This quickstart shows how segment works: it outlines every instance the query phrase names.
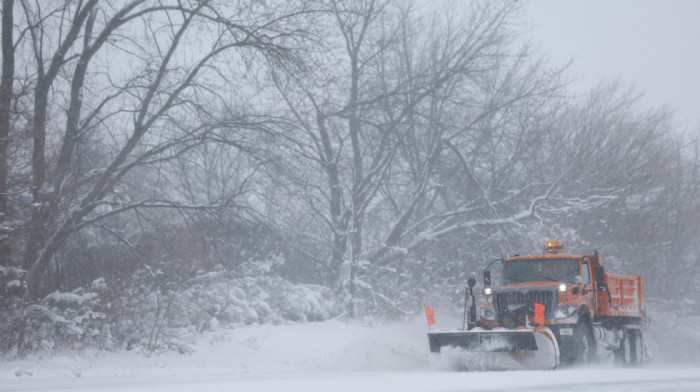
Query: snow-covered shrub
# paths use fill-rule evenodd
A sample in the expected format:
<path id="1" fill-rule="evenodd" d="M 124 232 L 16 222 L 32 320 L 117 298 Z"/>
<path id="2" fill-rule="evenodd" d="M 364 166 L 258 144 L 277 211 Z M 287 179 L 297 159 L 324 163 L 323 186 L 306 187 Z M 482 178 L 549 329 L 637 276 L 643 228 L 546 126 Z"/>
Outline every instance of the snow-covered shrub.
<path id="1" fill-rule="evenodd" d="M 19 268 L 0 266 L 0 315 L 0 352 L 5 353 L 15 348 L 21 338 L 21 319 L 18 315 L 22 304 L 22 299 L 27 289 L 27 285 L 26 281 L 27 271 Z"/>
<path id="2" fill-rule="evenodd" d="M 16 304 L 5 312 L 2 334 L 6 352 L 14 346 L 18 347 L 16 353 L 22 354 L 31 352 L 38 353 L 51 353 L 65 348 L 78 349 L 88 347 L 94 347 L 102 349 L 109 349 L 112 344 L 109 326 L 105 321 L 105 305 L 100 297 L 107 289 L 104 279 L 96 279 L 88 288 L 78 288 L 69 292 L 62 292 L 56 291 L 47 295 L 39 302 L 34 303 Z"/>
<path id="3" fill-rule="evenodd" d="M 112 335 L 123 349 L 139 348 L 149 353 L 169 350 L 183 352 L 188 352 L 188 345 L 198 338 L 203 332 L 219 326 L 232 327 L 261 323 L 307 322 L 324 320 L 336 314 L 336 301 L 331 290 L 322 286 L 295 284 L 282 278 L 270 275 L 268 270 L 260 263 L 247 271 L 253 275 L 243 277 L 221 267 L 216 268 L 212 271 L 196 274 L 193 278 L 180 282 L 177 287 L 169 285 L 165 288 L 151 287 L 144 285 L 130 288 L 108 316 Z"/>
<path id="4" fill-rule="evenodd" d="M 335 312 L 336 301 L 331 290 L 325 287 L 312 285 L 294 284 L 279 277 L 263 275 L 240 278 L 230 275 L 227 271 L 219 270 L 197 277 L 191 286 L 181 292 L 176 300 L 176 312 L 184 316 L 180 322 L 186 324 L 200 320 L 216 319 L 217 323 L 226 326 L 246 325 L 254 323 L 282 323 L 286 321 L 302 322 L 323 320 L 332 316 Z M 207 324 L 199 322 L 198 328 L 206 330 Z"/>
<path id="5" fill-rule="evenodd" d="M 26 270 L 20 268 L 0 266 L 0 301 L 0 305 L 4 308 L 9 307 L 15 299 L 22 297 L 27 288 L 26 280 L 27 272 Z"/>

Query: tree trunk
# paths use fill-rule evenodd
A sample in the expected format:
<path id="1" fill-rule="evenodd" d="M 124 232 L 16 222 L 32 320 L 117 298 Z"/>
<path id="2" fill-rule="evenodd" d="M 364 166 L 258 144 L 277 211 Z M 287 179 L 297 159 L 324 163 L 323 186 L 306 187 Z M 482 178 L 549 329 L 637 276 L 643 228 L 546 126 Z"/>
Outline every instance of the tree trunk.
<path id="1" fill-rule="evenodd" d="M 0 78 L 0 266 L 7 266 L 12 264 L 11 251 L 11 243 L 12 229 L 7 226 L 7 221 L 10 214 L 8 199 L 8 149 L 10 129 L 10 110 L 12 102 L 14 71 L 13 20 L 14 0 L 3 0 L 2 17 L 2 74 Z"/>

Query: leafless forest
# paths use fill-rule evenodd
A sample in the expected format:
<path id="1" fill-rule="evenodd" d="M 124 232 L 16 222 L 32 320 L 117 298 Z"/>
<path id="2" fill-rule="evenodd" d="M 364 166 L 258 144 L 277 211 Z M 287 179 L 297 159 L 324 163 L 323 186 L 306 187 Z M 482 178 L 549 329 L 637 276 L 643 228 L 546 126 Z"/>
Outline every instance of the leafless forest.
<path id="1" fill-rule="evenodd" d="M 414 314 L 427 297 L 459 302 L 465 280 L 495 257 L 537 251 L 547 239 L 564 241 L 572 252 L 601 251 L 610 271 L 643 274 L 648 298 L 685 312 L 700 313 L 698 277 L 700 260 L 700 147 L 697 130 L 673 129 L 669 110 L 639 106 L 634 88 L 614 83 L 604 84 L 584 95 L 571 93 L 566 66 L 548 63 L 546 55 L 524 44 L 518 2 L 421 3 L 375 0 L 352 1 L 94 0 L 3 0 L 0 116 L 0 351 L 7 357 L 72 348 L 186 350 L 186 342 L 212 327 L 349 317 L 397 318 Z"/>

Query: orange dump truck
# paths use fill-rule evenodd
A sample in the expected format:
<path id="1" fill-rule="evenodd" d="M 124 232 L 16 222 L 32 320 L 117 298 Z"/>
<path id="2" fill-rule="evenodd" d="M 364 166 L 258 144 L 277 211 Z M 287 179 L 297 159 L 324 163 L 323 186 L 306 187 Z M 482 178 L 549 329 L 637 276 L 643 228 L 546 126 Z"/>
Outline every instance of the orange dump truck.
<path id="1" fill-rule="evenodd" d="M 485 300 L 481 303 L 477 318 L 476 303 L 473 291 L 476 281 L 471 278 L 465 301 L 465 324 L 461 330 L 428 333 L 431 352 L 440 352 L 443 347 L 453 346 L 470 351 L 509 353 L 517 359 L 546 356 L 554 369 L 561 361 L 568 364 L 591 362 L 611 351 L 619 363 L 634 365 L 645 361 L 646 353 L 643 330 L 648 321 L 644 311 L 644 285 L 641 276 L 606 273 L 600 254 L 572 255 L 562 254 L 563 246 L 557 242 L 548 242 L 543 255 L 515 256 L 500 260 L 502 264 L 501 283 L 499 287 L 492 287 L 489 268 L 484 269 L 484 286 L 481 292 Z M 471 297 L 471 307 L 467 310 L 467 301 Z"/>

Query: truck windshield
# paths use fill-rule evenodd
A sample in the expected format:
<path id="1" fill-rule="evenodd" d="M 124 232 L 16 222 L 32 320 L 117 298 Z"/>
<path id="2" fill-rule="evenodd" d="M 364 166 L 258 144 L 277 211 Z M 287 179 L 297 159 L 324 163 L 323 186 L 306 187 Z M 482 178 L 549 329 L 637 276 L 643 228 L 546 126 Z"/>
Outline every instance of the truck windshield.
<path id="1" fill-rule="evenodd" d="M 579 260 L 572 258 L 543 258 L 537 259 L 510 260 L 505 263 L 502 278 L 502 285 L 527 282 L 560 282 L 570 284 L 576 284 L 576 275 L 580 275 L 579 266 Z"/>

